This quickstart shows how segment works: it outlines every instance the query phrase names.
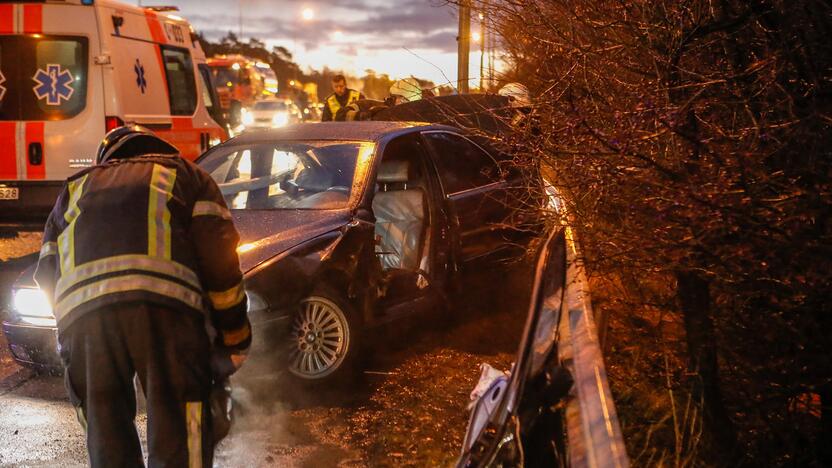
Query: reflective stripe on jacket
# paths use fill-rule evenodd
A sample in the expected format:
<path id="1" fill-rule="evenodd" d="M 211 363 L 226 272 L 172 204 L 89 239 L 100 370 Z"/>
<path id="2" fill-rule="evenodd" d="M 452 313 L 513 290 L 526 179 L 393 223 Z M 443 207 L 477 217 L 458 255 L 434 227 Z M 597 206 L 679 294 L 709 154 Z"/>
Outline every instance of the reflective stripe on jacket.
<path id="1" fill-rule="evenodd" d="M 250 341 L 250 329 L 246 315 L 246 298 L 236 250 L 239 238 L 220 190 L 209 175 L 192 163 L 177 156 L 150 155 L 142 157 L 111 161 L 82 171 L 70 178 L 47 221 L 40 257 L 35 278 L 51 301 L 60 332 L 83 314 L 122 301 L 146 301 L 181 310 L 204 310 L 203 298 L 207 296 L 213 324 L 227 344 L 247 346 Z"/>
<path id="2" fill-rule="evenodd" d="M 335 120 L 337 113 L 341 108 L 341 105 L 337 99 L 337 95 L 333 93 L 326 99 L 327 105 L 332 115 L 332 119 Z M 348 89 L 348 98 L 345 106 L 357 101 L 360 99 L 360 94 L 357 90 Z"/>

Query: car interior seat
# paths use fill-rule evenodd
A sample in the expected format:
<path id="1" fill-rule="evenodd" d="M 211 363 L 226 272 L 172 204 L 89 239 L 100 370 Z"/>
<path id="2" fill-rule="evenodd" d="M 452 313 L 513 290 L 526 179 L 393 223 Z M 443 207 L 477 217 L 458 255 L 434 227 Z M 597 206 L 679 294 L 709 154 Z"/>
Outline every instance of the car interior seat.
<path id="1" fill-rule="evenodd" d="M 376 250 L 383 269 L 394 269 L 417 270 L 420 264 L 425 218 L 425 196 L 410 161 L 404 160 L 381 161 L 377 177 L 378 189 L 373 199 L 372 208 L 376 218 L 375 233 L 377 241 Z"/>

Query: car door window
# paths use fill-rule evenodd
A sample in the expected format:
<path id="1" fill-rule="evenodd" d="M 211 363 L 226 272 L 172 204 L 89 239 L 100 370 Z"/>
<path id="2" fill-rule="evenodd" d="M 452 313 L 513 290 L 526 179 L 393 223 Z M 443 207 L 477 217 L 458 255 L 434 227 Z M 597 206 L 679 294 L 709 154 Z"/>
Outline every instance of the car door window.
<path id="1" fill-rule="evenodd" d="M 461 136 L 448 132 L 432 132 L 425 134 L 425 138 L 432 150 L 437 156 L 437 164 L 441 181 L 446 194 L 451 194 L 493 183 L 500 180 L 499 168 L 493 157 L 469 140 Z"/>

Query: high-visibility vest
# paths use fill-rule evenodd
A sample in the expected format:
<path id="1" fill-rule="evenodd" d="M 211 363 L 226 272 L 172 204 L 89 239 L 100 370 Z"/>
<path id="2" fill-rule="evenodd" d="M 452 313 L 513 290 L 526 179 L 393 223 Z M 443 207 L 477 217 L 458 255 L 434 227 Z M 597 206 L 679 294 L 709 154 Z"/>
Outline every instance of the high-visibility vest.
<path id="1" fill-rule="evenodd" d="M 336 94 L 332 93 L 327 100 L 327 104 L 334 120 L 337 113 L 341 108 L 341 106 L 337 98 Z M 346 105 L 348 105 L 359 100 L 360 94 L 357 90 L 348 90 L 349 96 Z"/>

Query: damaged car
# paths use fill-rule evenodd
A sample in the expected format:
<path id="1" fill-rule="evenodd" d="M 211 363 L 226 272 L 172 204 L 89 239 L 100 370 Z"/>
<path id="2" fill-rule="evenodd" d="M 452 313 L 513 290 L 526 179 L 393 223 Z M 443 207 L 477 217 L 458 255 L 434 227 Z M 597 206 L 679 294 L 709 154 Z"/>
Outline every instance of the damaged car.
<path id="1" fill-rule="evenodd" d="M 529 232 L 516 228 L 520 213 L 541 186 L 535 177 L 502 164 L 508 158 L 476 141 L 455 127 L 429 124 L 367 121 L 292 125 L 278 129 L 243 134 L 207 151 L 197 163 L 217 181 L 242 238 L 238 250 L 244 274 L 255 341 L 278 343 L 275 356 L 290 374 L 303 382 L 325 382 L 353 373 L 363 345 L 371 339 L 373 329 L 396 320 L 439 311 L 453 315 L 450 302 L 466 267 L 512 254 L 531 237 Z M 16 283 L 14 294 L 17 299 L 2 325 L 17 361 L 39 365 L 50 358 L 42 349 L 54 349 L 54 331 L 47 305 L 39 302 L 29 273 Z"/>

